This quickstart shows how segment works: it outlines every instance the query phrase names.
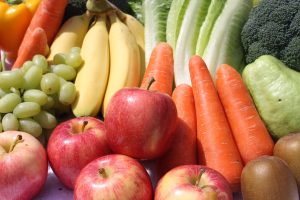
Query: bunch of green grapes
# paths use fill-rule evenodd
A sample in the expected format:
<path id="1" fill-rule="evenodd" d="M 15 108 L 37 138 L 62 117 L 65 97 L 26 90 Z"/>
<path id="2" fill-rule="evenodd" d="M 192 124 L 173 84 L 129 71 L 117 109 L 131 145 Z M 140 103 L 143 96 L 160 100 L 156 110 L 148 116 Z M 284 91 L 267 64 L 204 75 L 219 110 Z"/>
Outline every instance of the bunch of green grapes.
<path id="1" fill-rule="evenodd" d="M 49 64 L 44 56 L 40 55 L 35 55 L 32 60 L 26 61 L 20 69 L 16 69 L 9 71 L 4 71 L 0 72 L 0 132 L 11 130 L 18 130 L 26 132 L 38 138 L 42 133 L 43 129 L 50 130 L 54 128 L 57 124 L 56 113 L 59 112 L 70 109 L 71 105 L 75 99 L 76 95 L 76 89 L 74 83 L 77 73 L 77 71 L 83 62 L 80 53 L 80 48 L 76 47 L 73 47 L 68 54 L 56 54 L 51 64 Z"/>

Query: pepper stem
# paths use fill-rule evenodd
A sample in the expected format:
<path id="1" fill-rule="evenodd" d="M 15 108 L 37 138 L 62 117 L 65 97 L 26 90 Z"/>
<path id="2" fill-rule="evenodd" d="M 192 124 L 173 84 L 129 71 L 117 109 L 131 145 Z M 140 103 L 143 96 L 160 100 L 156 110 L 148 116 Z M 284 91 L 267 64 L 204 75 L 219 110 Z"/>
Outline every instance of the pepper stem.
<path id="1" fill-rule="evenodd" d="M 14 5 L 23 3 L 23 0 L 6 0 L 8 4 Z"/>
<path id="2" fill-rule="evenodd" d="M 0 52 L 1 56 L 0 54 L 1 61 L 0 66 L 0 71 L 5 71 L 6 69 L 6 53 L 3 51 Z"/>
<path id="3" fill-rule="evenodd" d="M 22 139 L 22 135 L 17 135 L 17 136 L 13 142 L 10 146 L 8 153 L 12 152 L 17 144 L 22 142 L 25 140 Z"/>

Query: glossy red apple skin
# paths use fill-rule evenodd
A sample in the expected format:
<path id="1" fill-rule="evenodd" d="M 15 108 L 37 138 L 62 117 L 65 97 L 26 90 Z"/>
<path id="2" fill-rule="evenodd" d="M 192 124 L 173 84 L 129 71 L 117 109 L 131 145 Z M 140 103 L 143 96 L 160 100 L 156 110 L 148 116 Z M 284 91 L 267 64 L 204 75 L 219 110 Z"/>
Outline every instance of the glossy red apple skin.
<path id="1" fill-rule="evenodd" d="M 158 158 L 155 162 L 155 167 L 156 173 L 158 177 L 161 177 L 166 173 L 173 168 L 178 166 L 183 165 L 197 164 L 197 160 L 196 137 L 196 132 L 192 131 L 188 125 L 181 119 L 179 117 L 177 128 L 174 133 L 175 134 L 175 138 L 174 138 L 170 148 L 169 149 L 164 155 Z"/>
<path id="2" fill-rule="evenodd" d="M 233 200 L 233 195 L 231 190 L 229 184 L 225 178 L 217 171 L 202 165 L 182 165 L 172 169 L 163 176 L 159 181 L 156 188 L 155 192 L 155 196 L 154 200 Z M 201 176 L 199 185 L 196 184 L 198 178 L 201 173 L 203 173 Z"/>
<path id="3" fill-rule="evenodd" d="M 73 190 L 76 179 L 80 172 L 80 170 L 93 160 L 101 156 L 111 153 L 107 143 L 104 125 L 103 121 L 93 117 L 78 117 L 63 122 L 56 127 L 53 131 L 49 139 L 47 149 L 50 164 L 55 174 L 62 183 L 69 188 Z M 81 129 L 84 122 L 85 121 L 89 122 L 88 123 L 83 130 Z"/>
<path id="4" fill-rule="evenodd" d="M 76 181 L 74 192 L 74 200 L 101 200 L 105 199 L 114 200 L 152 200 L 153 196 L 153 191 L 150 177 L 144 167 L 136 160 L 130 157 L 124 155 L 116 154 L 106 155 L 95 160 L 90 163 L 84 168 L 82 170 Z M 102 168 L 106 175 L 101 175 L 99 172 Z"/>
<path id="5" fill-rule="evenodd" d="M 115 94 L 111 99 L 107 109 L 106 115 L 104 121 L 107 132 L 107 137 L 110 148 L 116 153 L 127 155 L 134 158 L 141 159 L 151 159 L 159 157 L 167 151 L 174 137 L 174 131 L 177 125 L 177 112 L 175 104 L 170 96 L 159 92 L 136 88 L 124 88 L 115 93 Z"/>
<path id="6" fill-rule="evenodd" d="M 186 84 L 180 84 L 174 89 L 172 94 L 172 98 L 175 103 L 177 110 L 178 120 L 177 127 L 174 134 L 175 135 L 170 148 L 165 154 L 157 159 L 155 163 L 156 167 L 155 166 L 157 176 L 160 178 L 166 173 L 173 168 L 182 165 L 186 165 L 197 164 L 197 124 L 196 119 L 195 104 L 193 92 L 191 86 Z"/>
<path id="7" fill-rule="evenodd" d="M 39 141 L 34 137 L 29 134 L 24 132 L 14 131 L 7 131 L 0 134 L 0 199 L 7 200 L 27 200 L 31 199 L 37 195 L 40 191 L 44 185 L 46 181 L 48 173 L 48 163 L 47 158 L 46 151 Z M 12 142 L 18 135 L 22 135 L 23 142 L 17 144 L 11 152 L 7 154 L 7 150 Z"/>

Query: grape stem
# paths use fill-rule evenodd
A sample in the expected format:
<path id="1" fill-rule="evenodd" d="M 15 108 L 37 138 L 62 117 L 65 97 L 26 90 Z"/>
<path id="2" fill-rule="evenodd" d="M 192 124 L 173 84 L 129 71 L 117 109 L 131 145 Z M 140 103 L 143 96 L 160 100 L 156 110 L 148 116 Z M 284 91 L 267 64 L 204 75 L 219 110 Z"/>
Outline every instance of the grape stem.
<path id="1" fill-rule="evenodd" d="M 17 136 L 13 142 L 10 146 L 8 153 L 12 152 L 17 144 L 22 143 L 24 141 L 22 137 L 22 135 L 17 135 Z"/>

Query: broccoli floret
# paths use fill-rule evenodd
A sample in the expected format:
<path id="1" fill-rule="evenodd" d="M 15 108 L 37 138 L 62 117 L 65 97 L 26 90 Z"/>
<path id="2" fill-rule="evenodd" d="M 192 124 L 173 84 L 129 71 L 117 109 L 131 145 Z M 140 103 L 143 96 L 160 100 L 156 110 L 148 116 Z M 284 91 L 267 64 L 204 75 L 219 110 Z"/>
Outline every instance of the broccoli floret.
<path id="1" fill-rule="evenodd" d="M 300 36 L 296 37 L 294 37 L 286 47 L 281 51 L 281 55 L 278 56 L 282 59 L 282 61 L 285 63 L 290 63 L 290 68 L 294 69 L 295 70 L 300 71 L 300 65 L 299 67 L 300 59 Z"/>
<path id="2" fill-rule="evenodd" d="M 254 62 L 259 56 L 268 54 L 276 57 L 284 62 L 287 66 L 300 72 L 300 0 L 262 0 L 259 4 L 251 10 L 249 17 L 242 30 L 241 35 L 241 39 L 245 52 L 245 59 L 247 64 Z"/>

